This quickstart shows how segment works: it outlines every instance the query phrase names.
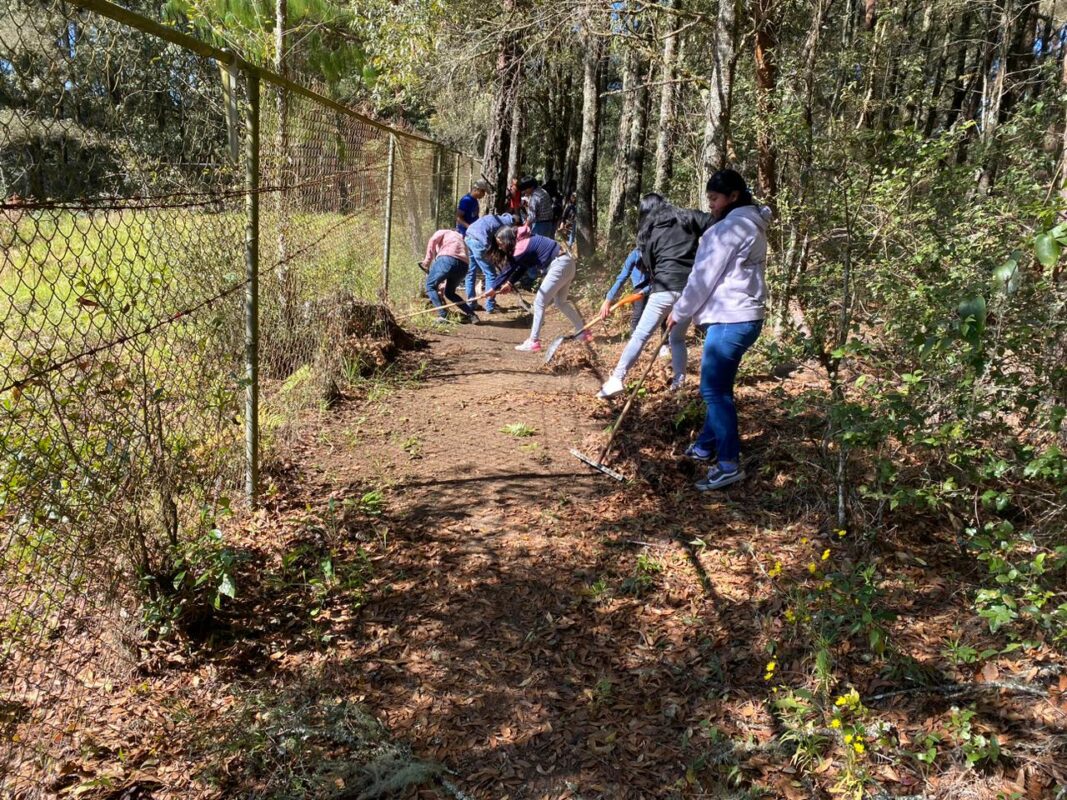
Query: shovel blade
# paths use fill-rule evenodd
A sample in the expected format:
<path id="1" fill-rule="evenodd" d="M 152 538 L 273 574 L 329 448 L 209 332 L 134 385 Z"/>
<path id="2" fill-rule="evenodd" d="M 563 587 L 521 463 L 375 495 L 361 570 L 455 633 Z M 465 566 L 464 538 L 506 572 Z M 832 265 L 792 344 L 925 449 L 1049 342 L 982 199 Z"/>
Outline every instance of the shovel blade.
<path id="1" fill-rule="evenodd" d="M 551 360 L 565 339 L 567 339 L 565 335 L 556 338 L 551 342 L 546 351 L 544 358 L 544 363 L 548 364 Z"/>

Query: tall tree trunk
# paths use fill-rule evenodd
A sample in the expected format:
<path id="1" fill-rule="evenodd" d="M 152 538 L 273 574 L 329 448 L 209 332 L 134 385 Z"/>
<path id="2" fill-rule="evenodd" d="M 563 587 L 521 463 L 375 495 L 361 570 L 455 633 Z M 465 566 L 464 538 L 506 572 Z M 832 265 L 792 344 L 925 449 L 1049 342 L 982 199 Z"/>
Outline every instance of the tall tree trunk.
<path id="1" fill-rule="evenodd" d="M 570 122 L 567 133 L 567 142 L 565 150 L 564 168 L 563 172 L 565 185 L 568 191 L 576 191 L 578 164 L 583 131 L 582 124 L 583 95 L 573 90 L 570 97 L 572 109 L 569 118 Z"/>
<path id="2" fill-rule="evenodd" d="M 638 100 L 636 66 L 638 56 L 632 48 L 627 48 L 623 62 L 621 107 L 619 117 L 614 158 L 613 175 L 607 220 L 606 240 L 610 251 L 614 254 L 628 239 L 625 222 L 626 218 L 626 188 L 629 182 L 630 153 L 629 149 L 631 129 Z"/>
<path id="3" fill-rule="evenodd" d="M 552 112 L 550 119 L 550 124 L 552 147 L 552 177 L 556 179 L 564 190 L 569 189 L 566 173 L 567 169 L 567 152 L 572 124 L 572 102 L 571 98 L 573 81 L 570 71 L 567 71 L 556 84 L 557 90 L 550 95 Z"/>
<path id="4" fill-rule="evenodd" d="M 522 78 L 518 78 L 512 104 L 512 112 L 510 120 L 509 137 L 509 145 L 506 175 L 508 184 L 512 178 L 519 178 L 521 169 L 521 150 L 522 106 L 520 101 L 518 88 Z"/>
<path id="5" fill-rule="evenodd" d="M 670 148 L 672 131 L 674 127 L 676 85 L 675 78 L 679 35 L 678 30 L 679 26 L 678 17 L 671 13 L 666 20 L 670 30 L 664 40 L 661 71 L 661 79 L 662 83 L 660 96 L 659 123 L 657 134 L 654 191 L 665 193 L 672 169 Z M 664 0 L 664 8 L 673 9 L 678 6 L 678 0 Z"/>
<path id="6" fill-rule="evenodd" d="M 978 177 L 979 192 L 988 193 L 994 181 L 998 162 L 997 131 L 1000 123 L 1001 107 L 1004 100 L 1010 65 L 1009 59 L 1012 40 L 1012 22 L 1017 10 L 1014 0 L 1002 0 L 996 37 L 995 73 L 991 76 L 986 72 L 983 93 L 983 107 L 980 140 L 982 147 L 982 167 Z"/>
<path id="7" fill-rule="evenodd" d="M 629 134 L 626 176 L 627 180 L 624 189 L 624 206 L 626 214 L 626 228 L 631 238 L 635 236 L 636 215 L 643 184 L 650 93 L 646 82 L 641 79 L 646 63 L 639 56 L 635 68 L 635 75 L 637 79 L 634 115 L 630 125 Z"/>
<path id="8" fill-rule="evenodd" d="M 599 101 L 598 71 L 600 64 L 602 45 L 601 38 L 590 32 L 585 36 L 585 52 L 583 64 L 582 136 L 579 152 L 576 182 L 577 205 L 576 214 L 576 241 L 579 255 L 591 255 L 595 249 L 595 225 L 594 196 L 596 188 L 596 165 Z"/>
<path id="9" fill-rule="evenodd" d="M 712 47 L 711 83 L 706 104 L 702 160 L 701 190 L 713 173 L 726 165 L 732 106 L 732 93 L 738 49 L 738 0 L 720 0 L 717 21 L 717 26 Z"/>
<path id="10" fill-rule="evenodd" d="M 510 149 L 510 135 L 513 105 L 517 88 L 516 69 L 518 58 L 517 35 L 509 31 L 502 35 L 497 54 L 495 91 L 490 114 L 490 123 L 483 152 L 482 177 L 490 184 L 485 201 L 485 207 L 498 213 L 503 210 L 506 198 L 507 180 L 507 160 Z M 503 0 L 504 16 L 509 19 L 513 16 L 515 4 L 514 0 Z"/>
<path id="11" fill-rule="evenodd" d="M 1061 219 L 1067 221 L 1067 105 L 1065 109 L 1064 129 L 1062 139 L 1062 146 L 1060 155 L 1061 175 L 1060 197 L 1064 211 L 1061 215 Z M 1062 89 L 1067 93 L 1067 58 L 1064 58 L 1062 67 L 1061 82 Z"/>
<path id="12" fill-rule="evenodd" d="M 755 43 L 757 134 L 757 168 L 759 188 L 770 207 L 775 208 L 778 185 L 777 166 L 777 155 L 771 128 L 773 115 L 775 110 L 774 99 L 777 81 L 776 49 L 778 44 L 777 33 L 777 0 L 754 0 Z"/>

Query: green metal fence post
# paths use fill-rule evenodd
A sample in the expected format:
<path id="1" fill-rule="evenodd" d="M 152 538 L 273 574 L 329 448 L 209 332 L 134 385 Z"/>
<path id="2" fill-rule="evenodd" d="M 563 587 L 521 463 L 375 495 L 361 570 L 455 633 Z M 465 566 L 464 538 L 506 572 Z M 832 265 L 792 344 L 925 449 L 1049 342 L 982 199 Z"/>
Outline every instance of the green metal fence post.
<path id="1" fill-rule="evenodd" d="M 245 264 L 246 272 L 245 313 L 245 372 L 246 386 L 245 409 L 246 488 L 249 506 L 256 508 L 258 501 L 259 473 L 259 239 L 260 121 L 260 78 L 253 70 L 246 70 L 248 93 L 245 190 L 246 202 Z"/>
<path id="2" fill-rule="evenodd" d="M 384 237 L 381 290 L 381 299 L 385 301 L 388 297 L 389 281 L 389 267 L 391 247 L 392 217 L 395 158 L 395 137 L 389 133 L 388 140 L 388 160 L 385 215 L 384 224 Z"/>

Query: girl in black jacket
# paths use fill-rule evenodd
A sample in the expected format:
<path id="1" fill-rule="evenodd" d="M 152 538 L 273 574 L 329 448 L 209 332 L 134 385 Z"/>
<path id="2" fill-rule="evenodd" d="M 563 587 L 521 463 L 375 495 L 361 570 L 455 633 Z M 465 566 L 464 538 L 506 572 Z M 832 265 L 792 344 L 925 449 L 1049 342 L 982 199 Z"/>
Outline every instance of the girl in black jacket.
<path id="1" fill-rule="evenodd" d="M 647 341 L 666 318 L 685 287 L 692 269 L 700 237 L 715 222 L 711 215 L 704 212 L 674 207 L 659 194 L 649 193 L 642 198 L 639 213 L 638 245 L 649 284 L 650 293 L 642 315 L 614 370 L 599 392 L 598 397 L 610 397 L 623 391 L 626 374 L 638 358 Z M 668 340 L 671 352 L 673 377 L 671 387 L 676 390 L 684 381 L 686 365 L 685 335 L 688 326 L 677 325 L 672 329 Z"/>

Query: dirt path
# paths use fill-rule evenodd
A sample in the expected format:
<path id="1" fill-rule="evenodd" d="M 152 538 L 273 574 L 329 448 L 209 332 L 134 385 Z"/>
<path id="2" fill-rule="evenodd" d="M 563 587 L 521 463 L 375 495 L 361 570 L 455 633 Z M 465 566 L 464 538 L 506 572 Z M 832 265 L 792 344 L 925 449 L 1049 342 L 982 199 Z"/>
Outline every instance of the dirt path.
<path id="1" fill-rule="evenodd" d="M 362 698 L 416 754 L 445 763 L 461 790 L 479 798 L 663 797 L 698 788 L 706 750 L 694 746 L 716 722 L 736 712 L 718 699 L 742 684 L 758 687 L 763 655 L 755 612 L 754 565 L 743 555 L 710 539 L 705 552 L 678 542 L 729 536 L 732 527 L 750 539 L 758 520 L 739 514 L 727 495 L 708 499 L 679 484 L 653 493 L 641 482 L 625 488 L 580 464 L 567 450 L 603 430 L 612 410 L 593 397 L 598 381 L 590 372 L 548 375 L 537 356 L 514 351 L 526 333 L 529 318 L 513 312 L 493 319 L 492 324 L 433 335 L 399 389 L 345 405 L 299 456 L 310 494 L 343 499 L 379 488 L 384 495 L 383 540 L 367 602 L 340 645 L 349 649 L 340 669 Z M 516 437 L 501 430 L 518 422 L 534 428 L 532 436 Z M 709 557 L 721 574 L 708 580 Z M 562 321 L 552 318 L 548 334 L 555 334 Z M 763 715 L 750 702 L 742 714 Z M 615 351 L 600 343 L 605 361 Z"/>

